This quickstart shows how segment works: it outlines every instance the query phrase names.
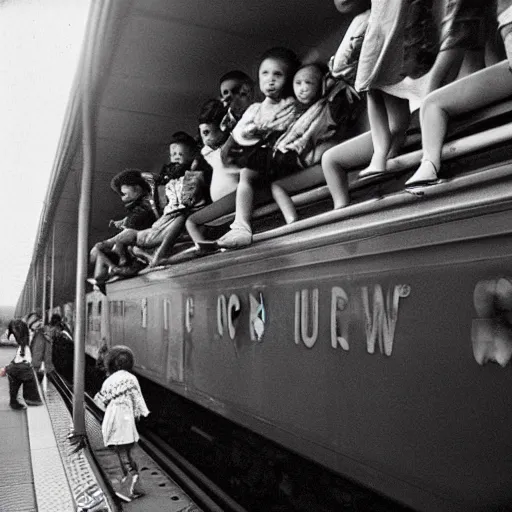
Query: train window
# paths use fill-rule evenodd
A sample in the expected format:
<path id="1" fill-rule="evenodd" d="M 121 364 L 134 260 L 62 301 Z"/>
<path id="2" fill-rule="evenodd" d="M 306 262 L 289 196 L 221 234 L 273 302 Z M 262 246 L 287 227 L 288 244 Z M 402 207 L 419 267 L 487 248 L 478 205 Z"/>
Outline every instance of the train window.
<path id="1" fill-rule="evenodd" d="M 141 325 L 144 329 L 145 328 L 147 327 L 147 310 L 148 306 L 147 302 L 147 298 L 143 298 L 141 302 Z"/>
<path id="2" fill-rule="evenodd" d="M 87 302 L 87 327 L 88 331 L 92 331 L 92 319 L 93 303 L 91 302 Z"/>
<path id="3" fill-rule="evenodd" d="M 163 320 L 164 330 L 168 330 L 169 328 L 169 318 L 170 306 L 170 302 L 168 299 L 164 299 L 163 302 Z"/>

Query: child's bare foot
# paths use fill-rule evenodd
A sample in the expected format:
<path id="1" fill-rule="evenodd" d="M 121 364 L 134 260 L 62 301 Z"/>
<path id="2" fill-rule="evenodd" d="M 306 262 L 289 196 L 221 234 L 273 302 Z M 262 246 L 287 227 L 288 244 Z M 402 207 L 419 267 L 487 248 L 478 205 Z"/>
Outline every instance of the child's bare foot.
<path id="1" fill-rule="evenodd" d="M 286 224 L 291 224 L 297 221 L 298 219 L 298 215 L 294 207 L 293 211 L 286 212 L 283 212 L 283 214 Z"/>
<path id="2" fill-rule="evenodd" d="M 227 232 L 227 233 L 217 240 L 217 246 L 221 248 L 228 248 L 233 249 L 240 248 L 248 246 L 252 244 L 252 235 L 251 231 L 242 227 L 238 227 Z"/>

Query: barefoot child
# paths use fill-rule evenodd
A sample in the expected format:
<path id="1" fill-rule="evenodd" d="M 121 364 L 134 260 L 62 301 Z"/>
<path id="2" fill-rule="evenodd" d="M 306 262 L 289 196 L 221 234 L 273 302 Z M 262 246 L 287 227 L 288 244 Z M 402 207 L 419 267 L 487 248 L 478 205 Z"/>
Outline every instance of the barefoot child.
<path id="1" fill-rule="evenodd" d="M 135 420 L 148 415 L 149 411 L 143 398 L 137 378 L 130 372 L 133 368 L 134 362 L 134 357 L 130 348 L 119 345 L 111 348 L 104 359 L 108 377 L 104 382 L 101 389 L 94 398 L 100 407 L 106 408 L 102 426 L 102 431 L 105 445 L 115 451 L 119 459 L 123 475 L 120 488 L 116 493 L 120 498 L 127 502 L 143 495 L 136 487 L 139 479 L 138 467 L 132 455 L 132 451 L 139 437 L 136 427 Z"/>

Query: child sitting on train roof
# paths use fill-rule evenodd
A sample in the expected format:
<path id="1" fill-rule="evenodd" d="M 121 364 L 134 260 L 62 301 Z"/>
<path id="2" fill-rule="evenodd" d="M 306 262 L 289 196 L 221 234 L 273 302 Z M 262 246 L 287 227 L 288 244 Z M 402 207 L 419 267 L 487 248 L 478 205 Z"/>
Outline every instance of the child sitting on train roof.
<path id="1" fill-rule="evenodd" d="M 278 185 L 274 186 L 270 183 L 278 177 L 279 169 L 274 166 L 272 160 L 273 145 L 279 137 L 293 122 L 297 115 L 296 101 L 292 94 L 292 82 L 294 74 L 300 64 L 294 52 L 286 48 L 277 47 L 269 50 L 263 54 L 259 68 L 259 84 L 261 92 L 266 96 L 262 103 L 254 103 L 247 109 L 222 148 L 221 156 L 226 164 L 232 164 L 242 168 L 236 194 L 235 220 L 229 232 L 218 240 L 218 247 L 237 247 L 250 244 L 252 240 L 251 220 L 254 197 L 254 188 L 259 187 L 270 188 L 272 195 L 280 207 L 286 219 L 291 202 L 286 194 L 281 194 L 282 190 Z"/>
<path id="2" fill-rule="evenodd" d="M 212 168 L 212 177 L 210 187 L 210 194 L 213 204 L 192 214 L 186 221 L 187 230 L 194 242 L 203 241 L 204 238 L 199 227 L 221 215 L 225 209 L 221 199 L 236 191 L 241 168 L 233 165 L 226 165 L 221 159 L 221 148 L 229 135 L 228 131 L 223 131 L 221 127 L 226 117 L 228 109 L 221 100 L 213 99 L 207 101 L 203 106 L 199 115 L 199 132 L 204 145 L 201 152 L 207 162 Z"/>
<path id="3" fill-rule="evenodd" d="M 164 186 L 175 176 L 181 173 L 185 170 L 189 169 L 197 155 L 197 144 L 194 138 L 186 132 L 178 131 L 172 135 L 169 145 L 169 163 L 163 166 L 159 174 L 155 180 L 155 184 Z"/>
<path id="4" fill-rule="evenodd" d="M 432 69 L 428 93 L 432 92 L 457 78 L 461 79 L 459 72 L 464 61 L 466 65 L 464 71 L 466 75 L 476 72 L 485 67 L 485 51 L 488 40 L 494 40 L 488 34 L 490 26 L 489 19 L 495 14 L 488 4 L 476 1 L 452 0 L 447 2 L 442 26 L 440 50 Z M 471 99 L 471 86 L 463 82 L 461 88 L 454 84 L 454 89 L 447 89 L 450 94 L 458 88 L 457 96 L 451 98 L 443 92 L 428 95 L 422 103 L 420 111 L 420 122 L 422 129 L 423 156 L 419 167 L 413 175 L 405 184 L 408 189 L 437 183 L 441 162 L 441 152 L 447 127 L 448 115 L 460 114 L 467 110 L 476 108 L 475 101 Z M 489 101 L 487 82 L 480 82 L 485 88 L 485 94 L 480 94 L 479 90 L 475 90 L 477 103 Z M 496 79 L 491 79 L 488 84 L 496 84 Z"/>
<path id="5" fill-rule="evenodd" d="M 286 154 L 293 163 L 297 169 L 304 169 L 319 162 L 324 151 L 333 144 L 332 140 L 335 135 L 340 136 L 359 112 L 360 97 L 349 83 L 342 78 L 333 79 L 326 66 L 321 63 L 310 63 L 302 66 L 297 72 L 294 78 L 294 92 L 300 106 L 301 114 L 281 137 L 277 141 L 274 148 L 275 152 L 274 158 L 279 162 L 284 160 Z M 328 77 L 330 84 L 326 83 Z"/>
<path id="6" fill-rule="evenodd" d="M 284 174 L 290 174 L 307 169 L 320 162 L 322 156 L 325 151 L 336 144 L 354 123 L 361 110 L 361 99 L 350 84 L 340 74 L 336 79 L 331 75 L 326 65 L 317 62 L 303 65 L 295 75 L 293 84 L 295 97 L 297 98 L 301 114 L 281 137 L 277 141 L 274 147 L 274 163 L 282 169 L 287 169 Z M 289 224 L 298 218 L 295 211 L 286 219 Z M 291 205 L 287 211 L 292 211 Z"/>
<path id="7" fill-rule="evenodd" d="M 222 102 L 227 109 L 227 112 L 221 123 L 221 129 L 229 133 L 241 118 L 244 113 L 254 100 L 254 82 L 247 74 L 239 70 L 233 70 L 226 73 L 221 77 L 219 82 L 220 88 L 220 98 Z"/>
<path id="8" fill-rule="evenodd" d="M 163 215 L 148 228 L 143 230 L 126 229 L 114 238 L 119 252 L 126 255 L 126 246 L 135 246 L 135 254 L 149 262 L 150 266 L 158 265 L 166 251 L 172 247 L 185 227 L 186 218 L 194 211 L 206 205 L 209 200 L 209 186 L 211 178 L 211 169 L 198 152 L 198 148 L 194 138 L 190 136 L 184 137 L 180 135 L 180 141 L 173 140 L 170 145 L 170 166 L 160 177 L 165 183 L 165 192 L 168 202 L 163 211 Z M 110 274 L 127 276 L 135 274 L 129 268 L 122 269 L 125 259 L 121 259 L 119 265 L 111 267 Z M 145 251 L 158 248 L 153 255 Z"/>
<path id="9" fill-rule="evenodd" d="M 127 213 L 123 219 L 116 221 L 110 221 L 110 225 L 122 230 L 142 230 L 151 226 L 156 218 L 149 200 L 151 189 L 148 183 L 142 176 L 138 169 L 125 169 L 114 177 L 111 182 L 111 188 L 120 196 Z M 118 235 L 96 244 L 90 252 L 90 262 L 94 264 L 94 277 L 88 281 L 101 289 L 108 278 L 109 267 L 111 268 L 121 260 L 122 265 L 127 263 L 122 259 L 127 257 L 120 252 L 117 245 Z"/>
<path id="10" fill-rule="evenodd" d="M 229 133 L 221 129 L 221 125 L 228 111 L 220 100 L 213 99 L 207 101 L 203 106 L 199 115 L 199 132 L 203 145 L 201 152 L 205 159 L 212 168 L 212 177 L 210 187 L 210 196 L 213 202 L 217 200 L 236 189 L 240 172 L 240 168 L 232 165 L 225 165 L 221 157 L 221 147 L 228 138 Z"/>

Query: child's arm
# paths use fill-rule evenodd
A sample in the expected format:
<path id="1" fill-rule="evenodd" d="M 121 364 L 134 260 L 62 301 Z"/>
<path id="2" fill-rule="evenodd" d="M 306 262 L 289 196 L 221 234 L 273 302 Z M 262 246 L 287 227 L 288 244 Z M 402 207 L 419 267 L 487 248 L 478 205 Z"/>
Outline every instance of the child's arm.
<path id="1" fill-rule="evenodd" d="M 105 405 L 101 397 L 100 392 L 99 392 L 94 396 L 93 400 L 98 407 L 103 411 L 107 410 L 106 409 Z"/>
<path id="2" fill-rule="evenodd" d="M 135 389 L 132 396 L 133 397 L 134 413 L 135 419 L 139 419 L 141 416 L 146 417 L 148 416 L 150 412 L 146 404 L 139 385 L 138 380 L 136 383 Z"/>

